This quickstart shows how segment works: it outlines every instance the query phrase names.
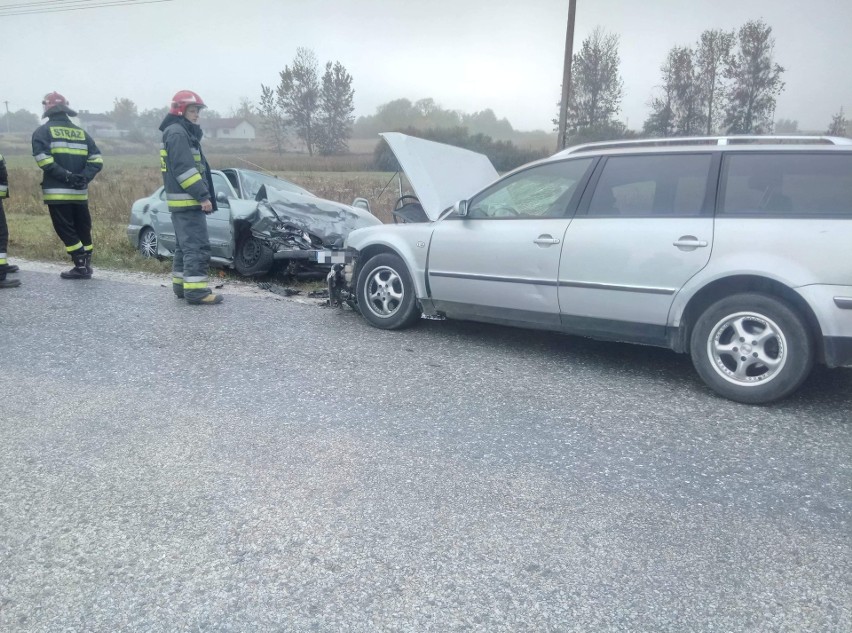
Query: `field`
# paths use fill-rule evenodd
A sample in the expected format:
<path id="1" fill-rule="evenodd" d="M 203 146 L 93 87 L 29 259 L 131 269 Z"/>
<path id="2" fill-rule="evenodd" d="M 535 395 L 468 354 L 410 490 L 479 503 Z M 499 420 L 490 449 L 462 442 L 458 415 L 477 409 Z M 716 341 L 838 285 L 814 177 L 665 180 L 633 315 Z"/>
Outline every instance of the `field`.
<path id="1" fill-rule="evenodd" d="M 169 269 L 168 262 L 147 261 L 138 256 L 126 237 L 130 208 L 135 200 L 148 195 L 162 184 L 156 148 L 152 145 L 149 152 L 144 154 L 111 154 L 104 147 L 105 168 L 89 187 L 89 205 L 93 220 L 94 262 L 97 266 L 163 272 Z M 368 198 L 375 215 L 384 222 L 392 221 L 391 211 L 399 193 L 399 183 L 392 173 L 364 171 L 371 163 L 371 154 L 358 154 L 336 157 L 315 157 L 257 152 L 253 153 L 209 153 L 208 160 L 213 167 L 238 167 L 270 172 L 297 183 L 321 197 L 349 204 L 357 197 Z M 8 154 L 4 152 L 9 173 L 10 197 L 4 203 L 10 230 L 9 256 L 12 261 L 17 257 L 50 261 L 68 261 L 63 246 L 54 232 L 40 193 L 41 172 L 27 153 Z"/>

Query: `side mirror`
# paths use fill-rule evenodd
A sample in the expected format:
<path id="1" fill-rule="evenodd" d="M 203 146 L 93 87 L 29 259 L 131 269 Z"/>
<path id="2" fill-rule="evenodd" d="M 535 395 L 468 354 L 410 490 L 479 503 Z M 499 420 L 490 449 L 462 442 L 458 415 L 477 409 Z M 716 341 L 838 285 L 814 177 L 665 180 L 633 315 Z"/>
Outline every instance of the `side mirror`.
<path id="1" fill-rule="evenodd" d="M 453 204 L 453 211 L 460 217 L 466 217 L 468 213 L 468 200 L 460 200 Z"/>
<path id="2" fill-rule="evenodd" d="M 218 204 L 222 204 L 229 207 L 229 201 L 228 197 L 225 192 L 219 191 L 216 195 L 216 200 Z"/>
<path id="3" fill-rule="evenodd" d="M 371 213 L 372 213 L 369 201 L 365 198 L 359 197 L 354 199 L 351 206 L 364 209 Z"/>

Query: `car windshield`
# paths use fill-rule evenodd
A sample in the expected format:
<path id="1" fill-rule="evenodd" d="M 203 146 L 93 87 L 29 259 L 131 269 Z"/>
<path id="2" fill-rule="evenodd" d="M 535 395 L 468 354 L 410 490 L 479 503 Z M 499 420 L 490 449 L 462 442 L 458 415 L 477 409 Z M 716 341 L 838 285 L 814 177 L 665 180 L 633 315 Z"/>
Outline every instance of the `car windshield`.
<path id="1" fill-rule="evenodd" d="M 253 171 L 242 170 L 243 185 L 247 198 L 254 198 L 262 186 L 272 187 L 279 190 L 297 193 L 311 196 L 315 195 L 300 186 L 283 179 Z"/>

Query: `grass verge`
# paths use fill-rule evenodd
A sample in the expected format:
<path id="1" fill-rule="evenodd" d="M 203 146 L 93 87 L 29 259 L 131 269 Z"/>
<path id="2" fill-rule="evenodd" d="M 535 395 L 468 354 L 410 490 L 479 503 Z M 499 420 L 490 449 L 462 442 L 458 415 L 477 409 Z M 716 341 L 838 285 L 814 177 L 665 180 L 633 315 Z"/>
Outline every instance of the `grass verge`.
<path id="1" fill-rule="evenodd" d="M 71 262 L 64 246 L 54 231 L 51 221 L 45 208 L 44 215 L 7 214 L 10 235 L 8 253 L 11 260 L 17 257 L 33 260 L 60 262 Z M 126 236 L 126 224 L 100 222 L 93 218 L 93 241 L 95 248 L 93 258 L 93 265 L 114 269 L 132 270 L 167 274 L 171 269 L 171 261 L 161 261 L 142 258 L 130 244 Z"/>
<path id="2" fill-rule="evenodd" d="M 163 183 L 154 151 L 144 155 L 107 156 L 104 170 L 90 185 L 89 207 L 92 216 L 94 249 L 93 263 L 96 267 L 166 274 L 171 270 L 171 262 L 143 259 L 128 241 L 126 231 L 131 207 L 135 200 L 151 194 Z M 399 193 L 399 186 L 391 173 L 344 171 L 345 163 L 336 164 L 337 171 L 317 171 L 310 168 L 321 166 L 304 160 L 277 163 L 275 158 L 257 156 L 249 165 L 244 165 L 234 156 L 216 156 L 214 167 L 258 167 L 288 178 L 323 198 L 349 204 L 357 197 L 365 197 L 370 201 L 373 214 L 385 223 L 392 221 L 392 210 Z M 9 160 L 10 197 L 4 202 L 10 232 L 9 257 L 56 262 L 70 262 L 63 245 L 54 231 L 40 192 L 41 172 L 29 156 L 16 156 Z M 234 273 L 215 269 L 210 276 L 232 276 L 238 278 Z"/>
<path id="3" fill-rule="evenodd" d="M 113 270 L 136 271 L 162 275 L 166 283 L 169 279 L 172 266 L 171 259 L 160 260 L 143 258 L 130 244 L 126 236 L 126 224 L 93 221 L 93 240 L 95 247 L 93 258 L 93 267 Z M 8 252 L 11 264 L 17 258 L 32 260 L 72 264 L 62 243 L 54 231 L 46 210 L 43 216 L 16 214 L 7 215 L 10 233 Z M 264 282 L 297 290 L 303 294 L 320 291 L 326 288 L 325 281 L 295 281 L 275 272 L 258 279 L 242 277 L 233 271 L 219 268 L 210 268 L 208 273 L 212 287 L 220 280 L 232 279 L 247 282 Z"/>

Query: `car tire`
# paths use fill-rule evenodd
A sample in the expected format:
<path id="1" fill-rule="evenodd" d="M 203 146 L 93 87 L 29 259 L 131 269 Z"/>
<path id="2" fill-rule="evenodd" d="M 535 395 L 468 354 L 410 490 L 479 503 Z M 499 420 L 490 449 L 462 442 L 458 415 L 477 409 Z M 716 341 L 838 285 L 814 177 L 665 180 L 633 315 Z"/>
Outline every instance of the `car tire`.
<path id="1" fill-rule="evenodd" d="M 408 328 L 420 319 L 421 311 L 415 295 L 415 289 L 409 273 L 402 259 L 397 255 L 390 253 L 383 253 L 373 257 L 366 262 L 358 274 L 356 293 L 359 310 L 366 320 L 374 327 L 391 330 Z"/>
<path id="2" fill-rule="evenodd" d="M 272 250 L 260 240 L 248 233 L 241 236 L 237 243 L 234 259 L 234 265 L 237 272 L 244 276 L 256 276 L 268 273 L 272 268 L 274 261 L 274 256 Z"/>
<path id="3" fill-rule="evenodd" d="M 138 249 L 143 258 L 150 259 L 158 257 L 158 237 L 155 231 L 150 227 L 145 227 L 140 232 L 138 242 Z"/>
<path id="4" fill-rule="evenodd" d="M 751 404 L 766 404 L 783 398 L 795 391 L 809 375 L 813 366 L 815 354 L 812 336 L 804 320 L 791 306 L 772 296 L 755 293 L 741 293 L 719 300 L 704 311 L 697 321 L 691 335 L 690 348 L 693 363 L 698 373 L 707 385 L 718 394 L 734 401 Z"/>

